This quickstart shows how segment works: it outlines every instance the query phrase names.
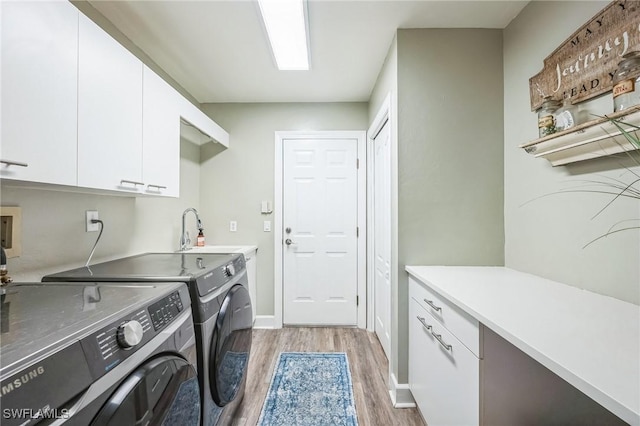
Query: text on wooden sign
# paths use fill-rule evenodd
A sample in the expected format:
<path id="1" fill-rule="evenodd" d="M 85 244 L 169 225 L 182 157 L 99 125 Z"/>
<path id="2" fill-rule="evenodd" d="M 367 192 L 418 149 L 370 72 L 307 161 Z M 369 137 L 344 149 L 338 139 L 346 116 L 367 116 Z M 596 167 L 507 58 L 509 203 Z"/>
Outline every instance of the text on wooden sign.
<path id="1" fill-rule="evenodd" d="M 622 56 L 633 51 L 640 50 L 640 2 L 633 0 L 613 1 L 578 30 L 544 60 L 544 70 L 529 79 L 531 105 L 532 111 L 538 110 L 547 95 L 557 100 L 568 99 L 574 104 L 587 100 L 611 90 L 615 73 Z"/>

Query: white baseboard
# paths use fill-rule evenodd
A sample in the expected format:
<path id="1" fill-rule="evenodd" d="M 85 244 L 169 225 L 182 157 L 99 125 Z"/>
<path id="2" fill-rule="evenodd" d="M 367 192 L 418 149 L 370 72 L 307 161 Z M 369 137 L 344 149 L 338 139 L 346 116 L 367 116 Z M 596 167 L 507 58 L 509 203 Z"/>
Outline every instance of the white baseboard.
<path id="1" fill-rule="evenodd" d="M 256 317 L 253 326 L 254 329 L 274 329 L 275 327 L 275 319 L 273 315 L 256 315 Z"/>
<path id="2" fill-rule="evenodd" d="M 408 384 L 399 384 L 394 374 L 392 372 L 390 382 L 391 388 L 389 392 L 392 402 L 394 408 L 412 408 L 416 407 L 416 405 L 410 390 Z"/>

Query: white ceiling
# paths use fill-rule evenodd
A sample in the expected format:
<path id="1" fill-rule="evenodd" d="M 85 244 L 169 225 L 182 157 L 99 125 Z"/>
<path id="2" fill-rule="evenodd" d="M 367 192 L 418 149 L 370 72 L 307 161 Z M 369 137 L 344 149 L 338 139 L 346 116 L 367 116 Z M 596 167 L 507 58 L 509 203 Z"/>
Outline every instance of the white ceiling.
<path id="1" fill-rule="evenodd" d="M 452 1 L 308 0 L 311 71 L 277 71 L 255 1 L 246 0 L 206 1 L 118 1 L 89 0 L 91 4 L 201 103 L 216 102 L 331 102 L 368 101 L 373 87 L 397 28 L 505 28 L 529 1 Z"/>

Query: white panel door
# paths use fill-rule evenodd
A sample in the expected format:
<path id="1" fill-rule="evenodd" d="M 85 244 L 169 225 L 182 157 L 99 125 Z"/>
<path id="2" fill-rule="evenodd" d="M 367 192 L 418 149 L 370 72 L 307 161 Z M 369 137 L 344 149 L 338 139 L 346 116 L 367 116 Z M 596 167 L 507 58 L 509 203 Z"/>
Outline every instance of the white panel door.
<path id="1" fill-rule="evenodd" d="M 357 139 L 351 139 L 284 139 L 283 144 L 283 244 L 284 312 L 283 319 L 285 324 L 330 325 L 357 325 Z"/>
<path id="2" fill-rule="evenodd" d="M 69 185 L 77 185 L 77 104 L 78 52 L 78 9 L 69 2 L 2 2 L 1 41 L 1 85 L 2 113 L 0 158 L 7 162 L 0 166 L 0 178 L 11 179 Z M 13 162 L 22 164 L 6 165 Z"/>
<path id="3" fill-rule="evenodd" d="M 93 188 L 127 191 L 136 193 L 143 191 L 142 172 L 142 63 L 120 44 L 84 15 L 80 13 L 79 34 L 78 132 L 78 185 Z"/>
<path id="4" fill-rule="evenodd" d="M 390 216 L 391 210 L 391 176 L 390 172 L 391 158 L 389 123 L 387 122 L 374 139 L 374 221 L 374 253 L 375 263 L 374 268 L 375 322 L 374 326 L 375 332 L 388 358 L 390 349 L 390 325 L 391 285 L 390 279 L 391 265 L 391 220 Z"/>

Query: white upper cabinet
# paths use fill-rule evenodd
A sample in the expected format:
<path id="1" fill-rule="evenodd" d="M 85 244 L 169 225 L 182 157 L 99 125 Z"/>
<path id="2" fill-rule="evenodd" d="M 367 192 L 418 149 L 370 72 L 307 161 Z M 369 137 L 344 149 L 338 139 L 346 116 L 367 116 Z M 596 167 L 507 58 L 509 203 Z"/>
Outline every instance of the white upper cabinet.
<path id="1" fill-rule="evenodd" d="M 143 65 L 138 59 L 84 15 L 80 14 L 79 29 L 78 132 L 78 186 L 100 189 L 127 191 L 133 193 L 143 193 L 145 187 L 142 178 L 142 114 Z"/>
<path id="2" fill-rule="evenodd" d="M 67 1 L 27 2 L 0 2 L 1 70 L 0 178 L 89 189 L 116 191 L 133 195 L 179 196 L 180 170 L 180 121 L 182 117 L 206 134 L 198 143 L 205 143 L 211 138 L 228 148 L 229 134 L 187 100 L 125 48 Z"/>
<path id="3" fill-rule="evenodd" d="M 145 65 L 143 73 L 143 168 L 144 194 L 157 195 L 179 197 L 180 169 L 180 117 L 178 108 L 180 96 L 172 87 Z"/>
<path id="4" fill-rule="evenodd" d="M 179 102 L 179 114 L 185 121 L 189 123 L 205 136 L 205 140 L 200 141 L 196 144 L 202 144 L 207 142 L 212 139 L 226 148 L 229 148 L 229 135 L 226 131 L 210 118 L 202 111 L 185 98 L 180 95 Z"/>
<path id="5" fill-rule="evenodd" d="M 76 155 L 77 137 L 77 127 L 78 11 L 70 2 L 2 2 L 1 39 L 1 89 L 2 115 L 0 149 L 0 178 L 68 185 L 77 185 L 77 159 Z"/>

